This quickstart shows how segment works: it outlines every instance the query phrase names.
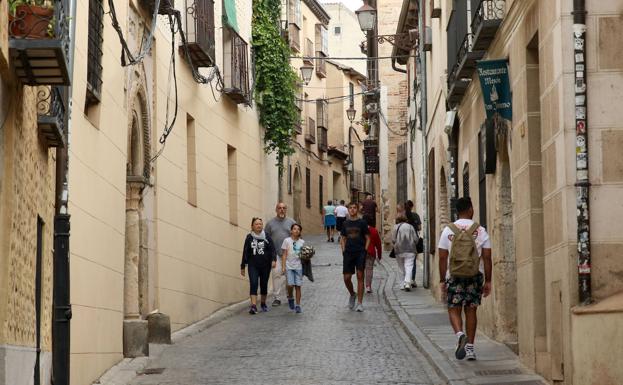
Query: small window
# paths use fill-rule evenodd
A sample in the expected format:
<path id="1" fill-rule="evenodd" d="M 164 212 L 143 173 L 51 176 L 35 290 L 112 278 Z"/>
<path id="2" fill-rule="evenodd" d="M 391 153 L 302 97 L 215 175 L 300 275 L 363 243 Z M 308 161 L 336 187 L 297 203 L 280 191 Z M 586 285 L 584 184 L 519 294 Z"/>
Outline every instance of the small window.
<path id="1" fill-rule="evenodd" d="M 337 26 L 334 29 L 334 34 L 336 35 L 340 35 L 341 33 L 341 27 Z"/>
<path id="2" fill-rule="evenodd" d="M 309 168 L 306 168 L 306 206 L 307 208 L 311 208 L 311 172 Z"/>
<path id="3" fill-rule="evenodd" d="M 319 209 L 321 214 L 323 211 L 323 203 L 324 199 L 323 194 L 323 177 L 321 174 L 319 177 Z"/>

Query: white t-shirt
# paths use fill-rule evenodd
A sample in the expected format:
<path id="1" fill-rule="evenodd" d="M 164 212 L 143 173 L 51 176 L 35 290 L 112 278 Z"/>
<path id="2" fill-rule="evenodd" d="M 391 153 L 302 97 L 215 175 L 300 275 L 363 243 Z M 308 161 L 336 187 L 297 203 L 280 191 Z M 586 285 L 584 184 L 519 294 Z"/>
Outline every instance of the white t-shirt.
<path id="1" fill-rule="evenodd" d="M 337 217 L 347 217 L 348 213 L 348 209 L 344 206 L 342 205 L 340 205 L 335 208 L 335 212 Z"/>
<path id="2" fill-rule="evenodd" d="M 281 248 L 283 250 L 287 250 L 286 269 L 298 270 L 302 269 L 302 265 L 299 253 L 305 242 L 304 240 L 300 238 L 295 242 L 290 236 L 283 241 Z"/>
<path id="3" fill-rule="evenodd" d="M 490 249 L 491 247 L 489 236 L 485 229 L 481 225 L 474 234 L 476 244 L 479 255 L 482 256 L 482 249 Z M 438 245 L 439 249 L 451 250 L 452 241 L 454 234 L 450 228 L 446 225 L 441 235 Z M 453 223 L 460 229 L 468 229 L 473 225 L 474 221 L 469 219 L 460 219 Z M 484 273 L 484 265 L 482 259 L 480 261 L 480 271 Z M 447 268 L 446 278 L 450 278 L 449 266 Z M 448 265 L 449 265 L 449 257 L 448 259 Z"/>

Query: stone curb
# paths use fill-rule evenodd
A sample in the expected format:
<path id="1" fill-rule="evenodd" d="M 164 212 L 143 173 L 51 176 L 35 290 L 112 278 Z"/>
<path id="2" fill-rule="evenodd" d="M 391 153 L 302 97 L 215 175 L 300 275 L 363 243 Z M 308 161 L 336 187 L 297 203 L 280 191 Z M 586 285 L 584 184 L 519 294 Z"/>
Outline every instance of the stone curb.
<path id="1" fill-rule="evenodd" d="M 126 385 L 139 375 L 138 374 L 146 368 L 150 360 L 158 359 L 168 345 L 150 344 L 149 349 L 151 354 L 147 357 L 129 358 L 125 358 L 117 364 L 105 372 L 93 385 Z M 248 299 L 228 306 L 218 310 L 206 318 L 177 331 L 171 334 L 172 345 L 178 343 L 186 338 L 197 334 L 207 329 L 212 326 L 221 322 L 245 309 L 248 304 Z"/>
<path id="2" fill-rule="evenodd" d="M 384 287 L 384 298 L 386 302 L 402 324 L 409 336 L 416 344 L 441 377 L 450 385 L 467 385 L 463 378 L 455 371 L 445 356 L 417 325 L 410 319 L 408 314 L 399 304 L 393 290 L 395 282 L 395 275 L 393 269 L 387 265 L 387 258 L 382 258 L 381 263 L 387 274 L 387 280 Z"/>

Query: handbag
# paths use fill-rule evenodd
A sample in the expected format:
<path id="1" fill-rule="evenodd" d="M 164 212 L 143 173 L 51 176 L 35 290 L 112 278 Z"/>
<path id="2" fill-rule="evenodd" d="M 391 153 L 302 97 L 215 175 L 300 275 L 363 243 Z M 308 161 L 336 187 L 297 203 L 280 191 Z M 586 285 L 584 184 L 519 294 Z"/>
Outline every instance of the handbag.
<path id="1" fill-rule="evenodd" d="M 423 239 L 422 237 L 418 237 L 418 240 L 416 244 L 416 250 L 417 254 L 423 253 L 424 251 L 424 244 Z"/>
<path id="2" fill-rule="evenodd" d="M 392 250 L 390 252 L 389 257 L 392 258 L 396 258 L 396 256 L 394 248 L 392 246 Z M 402 224 L 399 224 L 396 231 L 396 235 L 397 237 L 400 228 Z M 397 241 L 394 239 L 392 239 L 393 243 L 394 243 Z"/>

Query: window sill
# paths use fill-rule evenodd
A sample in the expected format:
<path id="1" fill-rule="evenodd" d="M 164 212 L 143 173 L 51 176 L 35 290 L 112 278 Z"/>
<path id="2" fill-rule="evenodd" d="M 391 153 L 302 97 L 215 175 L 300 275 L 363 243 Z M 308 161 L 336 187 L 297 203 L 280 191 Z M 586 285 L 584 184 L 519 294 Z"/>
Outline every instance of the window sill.
<path id="1" fill-rule="evenodd" d="M 600 314 L 611 313 L 623 313 L 623 292 L 620 292 L 591 305 L 583 306 L 574 306 L 571 310 L 574 315 Z"/>

